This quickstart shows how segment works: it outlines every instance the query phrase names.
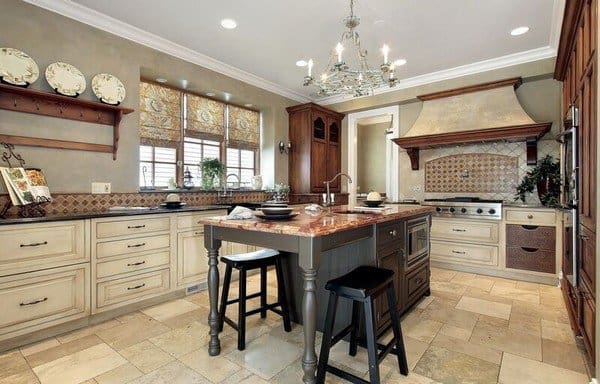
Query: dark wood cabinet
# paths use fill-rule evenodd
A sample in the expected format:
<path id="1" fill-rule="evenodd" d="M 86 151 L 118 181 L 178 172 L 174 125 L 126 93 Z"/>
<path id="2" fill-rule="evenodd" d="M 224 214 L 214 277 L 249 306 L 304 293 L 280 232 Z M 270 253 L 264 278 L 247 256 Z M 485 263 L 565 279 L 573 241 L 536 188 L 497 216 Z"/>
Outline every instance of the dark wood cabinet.
<path id="1" fill-rule="evenodd" d="M 341 123 L 345 115 L 311 103 L 286 108 L 289 115 L 289 139 L 292 144 L 292 148 L 289 154 L 289 182 L 292 193 L 321 193 L 325 191 L 324 181 L 329 180 L 341 171 Z M 340 192 L 341 179 L 337 179 L 330 187 L 331 192 Z"/>
<path id="2" fill-rule="evenodd" d="M 597 27 L 597 0 L 568 0 L 566 4 L 554 77 L 563 83 L 563 115 L 566 115 L 570 105 L 576 105 L 579 109 L 579 130 L 578 134 L 579 154 L 578 164 L 579 170 L 579 189 L 578 193 L 579 223 L 578 286 L 574 287 L 564 278 L 561 284 L 574 331 L 581 334 L 592 362 L 595 358 L 595 290 L 596 248 L 595 250 L 597 195 L 596 187 L 597 147 Z"/>

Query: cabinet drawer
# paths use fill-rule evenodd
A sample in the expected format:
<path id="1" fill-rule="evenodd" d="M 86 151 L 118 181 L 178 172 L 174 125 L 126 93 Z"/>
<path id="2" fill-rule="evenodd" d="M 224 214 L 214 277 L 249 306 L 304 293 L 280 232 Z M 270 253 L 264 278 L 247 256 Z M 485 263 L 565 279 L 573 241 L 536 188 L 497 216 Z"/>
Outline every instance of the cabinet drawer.
<path id="1" fill-rule="evenodd" d="M 555 225 L 556 219 L 556 214 L 554 210 L 530 210 L 524 209 L 506 208 L 505 213 L 506 221 L 512 222 L 516 222 L 534 225 Z"/>
<path id="2" fill-rule="evenodd" d="M 170 230 L 170 218 L 167 216 L 164 217 L 133 219 L 129 220 L 109 221 L 95 222 L 96 238 L 101 239 L 105 238 L 137 234 L 149 233 L 153 232 L 166 231 Z"/>
<path id="3" fill-rule="evenodd" d="M 89 261 L 88 254 L 85 249 L 84 221 L 68 221 L 68 222 L 3 226 L 0 230 L 0 275 L 4 275 L 62 266 Z"/>
<path id="4" fill-rule="evenodd" d="M 208 211 L 200 213 L 185 214 L 181 214 L 177 216 L 177 229 L 179 230 L 192 228 L 197 227 L 203 227 L 202 220 L 209 217 L 219 216 L 223 216 L 227 214 L 227 210 L 215 210 L 213 211 Z"/>
<path id="5" fill-rule="evenodd" d="M 438 261 L 465 264 L 489 265 L 498 266 L 498 247 L 494 246 L 490 246 L 444 242 L 431 240 L 431 259 Z"/>
<path id="6" fill-rule="evenodd" d="M 522 247 L 507 247 L 506 252 L 506 268 L 512 268 L 526 270 L 549 273 L 556 273 L 556 256 L 554 250 L 544 250 L 536 248 Z"/>
<path id="7" fill-rule="evenodd" d="M 130 239 L 96 243 L 96 258 L 99 259 L 106 257 L 131 253 L 165 248 L 170 246 L 170 234 L 166 234 L 162 235 L 158 235 L 141 237 Z"/>
<path id="8" fill-rule="evenodd" d="M 457 241 L 469 241 L 491 243 L 497 243 L 499 236 L 499 228 L 498 223 L 492 222 L 477 222 L 477 223 L 462 221 L 443 220 L 434 218 L 432 221 L 431 236 L 433 238 L 447 239 Z"/>
<path id="9" fill-rule="evenodd" d="M 132 272 L 163 266 L 168 266 L 170 261 L 170 250 L 154 252 L 129 257 L 117 260 L 110 259 L 110 261 L 102 262 L 97 264 L 96 275 L 98 279 L 120 274 L 125 273 Z"/>
<path id="10" fill-rule="evenodd" d="M 556 231 L 555 227 L 541 226 L 522 225 L 508 224 L 506 227 L 506 239 L 507 247 L 524 247 L 537 248 L 547 250 L 555 250 L 556 246 Z"/>
<path id="11" fill-rule="evenodd" d="M 164 269 L 158 271 L 141 274 L 137 276 L 110 281 L 97 284 L 97 307 L 100 308 L 110 306 L 116 304 L 123 304 L 128 301 L 135 301 L 167 292 L 169 289 L 169 269 Z"/>
<path id="12" fill-rule="evenodd" d="M 407 303 L 409 303 L 417 296 L 425 290 L 426 290 L 429 285 L 429 264 L 427 261 L 408 274 L 405 281 L 406 286 L 405 290 L 407 295 Z"/>
<path id="13" fill-rule="evenodd" d="M 377 248 L 380 249 L 385 246 L 391 244 L 395 246 L 400 248 L 404 246 L 403 242 L 404 228 L 404 222 L 396 221 L 397 222 L 385 223 L 381 224 L 377 226 Z"/>
<path id="14" fill-rule="evenodd" d="M 0 334 L 17 330 L 67 317 L 73 317 L 74 315 L 85 316 L 89 313 L 89 302 L 88 298 L 89 292 L 89 265 L 79 265 L 34 272 L 0 279 L 0 303 L 2 303 L 2 311 L 0 311 Z"/>

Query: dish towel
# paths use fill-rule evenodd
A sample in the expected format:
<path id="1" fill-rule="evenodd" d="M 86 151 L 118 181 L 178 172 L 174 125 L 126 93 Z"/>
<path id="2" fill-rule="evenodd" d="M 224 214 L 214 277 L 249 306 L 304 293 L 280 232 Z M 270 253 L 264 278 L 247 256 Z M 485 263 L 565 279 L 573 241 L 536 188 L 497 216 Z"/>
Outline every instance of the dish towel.
<path id="1" fill-rule="evenodd" d="M 236 206 L 226 217 L 227 220 L 237 220 L 252 219 L 254 216 L 254 211 L 248 208 L 247 208 L 240 206 Z"/>

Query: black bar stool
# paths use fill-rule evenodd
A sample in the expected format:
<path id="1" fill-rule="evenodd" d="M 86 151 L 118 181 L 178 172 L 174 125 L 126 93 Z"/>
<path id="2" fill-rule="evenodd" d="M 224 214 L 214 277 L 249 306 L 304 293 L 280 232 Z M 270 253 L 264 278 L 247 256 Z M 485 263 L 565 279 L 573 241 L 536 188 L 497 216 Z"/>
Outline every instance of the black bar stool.
<path id="1" fill-rule="evenodd" d="M 317 370 L 316 384 L 324 384 L 326 371 L 356 384 L 380 384 L 379 364 L 395 346 L 395 350 L 391 353 L 397 354 L 400 373 L 408 376 L 408 367 L 399 318 L 397 310 L 393 282 L 394 272 L 390 270 L 368 266 L 360 266 L 347 274 L 327 282 L 325 289 L 331 291 L 326 316 L 324 333 Z M 350 333 L 350 342 L 349 355 L 355 356 L 357 351 L 357 340 L 360 321 L 360 303 L 364 304 L 366 340 L 367 346 L 370 382 L 328 364 L 330 348 Z M 391 326 L 395 337 L 386 345 L 379 345 L 376 339 L 374 299 L 386 292 L 391 316 Z M 339 334 L 332 336 L 336 313 L 337 303 L 340 296 L 353 300 L 352 320 L 350 325 L 343 329 Z M 378 349 L 383 350 L 378 354 Z"/>
<path id="2" fill-rule="evenodd" d="M 242 254 L 222 256 L 221 261 L 226 264 L 226 268 L 219 312 L 221 332 L 225 322 L 238 332 L 238 350 L 245 350 L 246 317 L 260 312 L 262 318 L 266 317 L 268 309 L 284 317 L 283 318 L 285 332 L 291 332 L 291 325 L 282 268 L 281 257 L 278 251 L 270 249 L 266 249 Z M 275 266 L 278 288 L 278 302 L 267 304 L 267 270 L 268 266 Z M 248 295 L 246 291 L 246 281 L 247 271 L 260 268 L 261 278 L 261 287 L 259 292 Z M 239 295 L 237 299 L 228 300 L 232 271 L 234 267 L 239 271 Z M 238 324 L 226 316 L 226 305 L 238 303 Z M 246 301 L 260 296 L 260 307 L 246 312 Z M 280 310 L 275 307 L 280 307 Z"/>

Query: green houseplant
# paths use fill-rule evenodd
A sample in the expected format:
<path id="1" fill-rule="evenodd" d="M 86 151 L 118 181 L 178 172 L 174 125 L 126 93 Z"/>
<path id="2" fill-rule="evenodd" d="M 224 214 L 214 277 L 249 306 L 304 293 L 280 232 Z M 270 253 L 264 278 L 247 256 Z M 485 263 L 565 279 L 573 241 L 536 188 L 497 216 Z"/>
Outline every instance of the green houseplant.
<path id="1" fill-rule="evenodd" d="M 201 181 L 203 190 L 212 190 L 215 186 L 215 182 L 221 179 L 225 171 L 225 167 L 223 163 L 218 159 L 214 158 L 207 158 L 202 160 L 201 160 L 199 164 L 201 168 Z"/>
<path id="2" fill-rule="evenodd" d="M 537 165 L 526 173 L 517 188 L 517 192 L 515 196 L 515 201 L 520 200 L 525 202 L 526 193 L 532 193 L 535 187 L 537 190 L 538 196 L 542 205 L 550 207 L 558 207 L 560 204 L 560 188 L 561 184 L 560 169 L 560 163 L 551 156 L 547 155 L 542 160 L 538 161 Z"/>

